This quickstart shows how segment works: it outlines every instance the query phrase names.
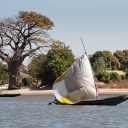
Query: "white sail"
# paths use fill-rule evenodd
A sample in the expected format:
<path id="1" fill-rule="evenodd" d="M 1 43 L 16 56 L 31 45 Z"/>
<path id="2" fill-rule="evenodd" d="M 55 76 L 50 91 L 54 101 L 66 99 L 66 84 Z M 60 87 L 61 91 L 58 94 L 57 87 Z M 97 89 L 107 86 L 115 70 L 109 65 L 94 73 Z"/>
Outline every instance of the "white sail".
<path id="1" fill-rule="evenodd" d="M 97 93 L 95 84 L 93 74 L 89 60 L 87 55 L 85 53 L 83 56 L 70 67 L 68 68 L 66 72 L 61 75 L 63 76 L 61 76 L 55 81 L 53 86 L 54 94 L 57 100 L 61 102 L 61 103 L 74 104 L 83 101 L 87 99 L 95 98 L 97 97 Z"/>

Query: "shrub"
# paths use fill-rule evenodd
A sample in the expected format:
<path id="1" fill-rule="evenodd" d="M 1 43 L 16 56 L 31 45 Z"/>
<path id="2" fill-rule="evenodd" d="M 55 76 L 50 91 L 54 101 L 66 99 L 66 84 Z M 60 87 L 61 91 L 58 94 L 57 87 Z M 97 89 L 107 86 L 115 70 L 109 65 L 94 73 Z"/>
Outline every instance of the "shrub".
<path id="1" fill-rule="evenodd" d="M 27 78 L 23 78 L 22 81 L 24 85 L 25 85 L 29 84 L 27 82 Z"/>
<path id="2" fill-rule="evenodd" d="M 32 82 L 34 78 L 30 77 L 26 77 L 28 78 L 22 78 L 22 81 L 24 85 L 30 85 Z"/>
<path id="3" fill-rule="evenodd" d="M 27 77 L 27 84 L 29 85 L 33 82 L 34 78 L 30 77 Z"/>
<path id="4" fill-rule="evenodd" d="M 8 84 L 8 80 L 1 80 L 1 85 Z"/>
<path id="5" fill-rule="evenodd" d="M 101 71 L 97 73 L 96 76 L 99 81 L 106 83 L 110 83 L 115 81 L 116 80 L 120 81 L 121 77 L 118 73 L 114 72 L 108 73 L 105 71 Z"/>
<path id="6" fill-rule="evenodd" d="M 125 78 L 128 79 L 128 71 L 126 71 L 125 74 Z"/>
<path id="7" fill-rule="evenodd" d="M 117 72 L 111 72 L 110 74 L 110 78 L 113 83 L 116 79 L 117 80 L 120 81 L 121 77 Z"/>
<path id="8" fill-rule="evenodd" d="M 121 75 L 121 79 L 123 80 L 127 77 L 125 75 Z"/>
<path id="9" fill-rule="evenodd" d="M 106 83 L 110 83 L 111 82 L 110 75 L 110 74 L 105 71 L 99 71 L 96 75 L 97 79 L 102 82 Z"/>

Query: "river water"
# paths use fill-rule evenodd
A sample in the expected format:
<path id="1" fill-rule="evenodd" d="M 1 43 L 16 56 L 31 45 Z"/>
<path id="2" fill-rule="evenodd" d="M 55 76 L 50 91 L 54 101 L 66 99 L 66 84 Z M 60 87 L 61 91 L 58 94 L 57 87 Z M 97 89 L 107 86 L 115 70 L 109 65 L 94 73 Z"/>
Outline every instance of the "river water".
<path id="1" fill-rule="evenodd" d="M 21 96 L 17 97 L 4 97 L 0 97 L 0 128 L 65 128 L 67 127 L 72 128 L 76 127 L 77 128 L 128 128 L 128 101 L 122 103 L 117 106 L 71 106 L 51 105 L 46 105 L 50 102 L 54 100 L 54 97 L 50 96 L 45 97 L 37 96 Z"/>

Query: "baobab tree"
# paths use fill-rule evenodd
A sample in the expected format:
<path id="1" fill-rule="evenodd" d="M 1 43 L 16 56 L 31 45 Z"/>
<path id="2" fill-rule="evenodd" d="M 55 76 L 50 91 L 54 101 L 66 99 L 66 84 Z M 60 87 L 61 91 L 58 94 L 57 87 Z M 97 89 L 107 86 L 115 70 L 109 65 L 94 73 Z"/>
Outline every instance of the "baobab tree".
<path id="1" fill-rule="evenodd" d="M 48 41 L 47 32 L 47 30 L 51 30 L 54 25 L 54 23 L 47 17 L 40 14 L 38 14 L 35 12 L 19 11 L 18 15 L 12 17 L 1 19 L 0 20 L 0 56 L 1 60 L 7 63 L 8 69 L 7 71 L 9 75 L 9 89 L 11 89 L 14 87 L 12 86 L 20 87 L 21 83 L 22 83 L 19 69 L 21 65 L 26 57 L 32 55 L 42 48 L 53 46 L 54 43 L 50 41 Z"/>

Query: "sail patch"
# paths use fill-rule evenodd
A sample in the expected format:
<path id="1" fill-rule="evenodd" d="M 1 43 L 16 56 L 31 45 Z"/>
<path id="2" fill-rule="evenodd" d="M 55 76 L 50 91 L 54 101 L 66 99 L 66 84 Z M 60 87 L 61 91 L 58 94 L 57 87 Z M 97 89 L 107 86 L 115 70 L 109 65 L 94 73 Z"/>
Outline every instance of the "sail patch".
<path id="1" fill-rule="evenodd" d="M 83 88 L 81 88 L 77 90 L 69 93 L 70 98 L 72 102 L 77 103 L 86 99 L 87 99 L 85 92 Z"/>
<path id="2" fill-rule="evenodd" d="M 68 93 L 65 85 L 65 81 L 63 80 L 55 84 L 53 88 L 54 92 L 55 95 L 57 99 L 60 99 L 68 95 Z"/>

